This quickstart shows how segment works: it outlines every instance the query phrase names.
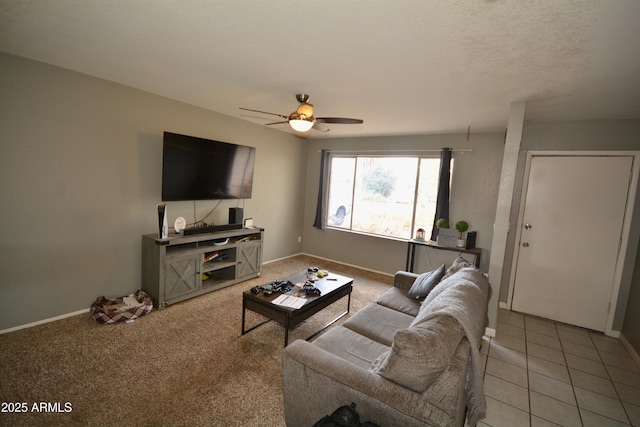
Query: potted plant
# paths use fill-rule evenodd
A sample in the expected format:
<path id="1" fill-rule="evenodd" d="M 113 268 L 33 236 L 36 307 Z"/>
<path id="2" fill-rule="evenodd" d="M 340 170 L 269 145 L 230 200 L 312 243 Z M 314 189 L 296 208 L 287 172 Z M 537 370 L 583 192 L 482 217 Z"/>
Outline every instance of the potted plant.
<path id="1" fill-rule="evenodd" d="M 436 227 L 439 229 L 444 228 L 448 229 L 449 227 L 449 223 L 447 219 L 443 218 L 439 218 L 436 222 Z"/>
<path id="2" fill-rule="evenodd" d="M 460 221 L 456 222 L 455 227 L 459 234 L 457 242 L 457 247 L 465 247 L 465 242 L 463 238 L 463 233 L 467 231 L 469 227 L 469 224 L 465 221 Z"/>

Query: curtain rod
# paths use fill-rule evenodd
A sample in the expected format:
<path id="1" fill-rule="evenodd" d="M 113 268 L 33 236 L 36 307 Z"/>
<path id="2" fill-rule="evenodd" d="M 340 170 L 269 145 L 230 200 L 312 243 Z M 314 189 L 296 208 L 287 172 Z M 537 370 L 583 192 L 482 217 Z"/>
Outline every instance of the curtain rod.
<path id="1" fill-rule="evenodd" d="M 409 149 L 403 150 L 392 150 L 394 149 L 386 150 L 332 150 L 326 150 L 332 153 L 424 153 L 439 153 L 443 150 L 439 149 L 421 149 L 413 150 Z M 471 148 L 467 149 L 451 149 L 451 153 L 459 153 L 472 152 L 475 150 Z M 322 150 L 317 151 L 321 152 Z"/>

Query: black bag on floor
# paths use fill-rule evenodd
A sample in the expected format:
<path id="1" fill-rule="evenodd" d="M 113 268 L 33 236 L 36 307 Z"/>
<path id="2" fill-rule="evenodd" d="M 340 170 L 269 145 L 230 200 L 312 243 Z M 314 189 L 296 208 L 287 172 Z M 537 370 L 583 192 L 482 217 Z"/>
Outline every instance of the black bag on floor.
<path id="1" fill-rule="evenodd" d="M 352 402 L 350 406 L 343 406 L 337 409 L 331 414 L 324 417 L 313 425 L 315 427 L 357 427 L 360 425 L 359 416 L 355 409 L 356 404 Z"/>

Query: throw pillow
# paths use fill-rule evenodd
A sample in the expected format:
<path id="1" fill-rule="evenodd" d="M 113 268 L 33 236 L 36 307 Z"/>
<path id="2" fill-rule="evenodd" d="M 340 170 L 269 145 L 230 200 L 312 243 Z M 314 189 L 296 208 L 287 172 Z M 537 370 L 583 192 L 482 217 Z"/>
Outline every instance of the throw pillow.
<path id="1" fill-rule="evenodd" d="M 435 285 L 439 283 L 445 272 L 445 266 L 443 263 L 438 269 L 428 272 L 422 274 L 417 277 L 407 294 L 408 297 L 416 299 L 425 298 Z"/>
<path id="2" fill-rule="evenodd" d="M 449 365 L 453 354 L 463 336 L 462 331 L 458 323 L 454 318 L 447 316 L 437 316 L 422 323 L 420 328 L 411 328 L 399 330 L 395 333 L 392 347 L 372 363 L 372 371 L 389 380 L 420 393 L 425 392 Z"/>
<path id="3" fill-rule="evenodd" d="M 464 268 L 468 267 L 472 267 L 473 269 L 477 269 L 474 264 L 473 264 L 461 256 L 458 256 L 447 270 L 443 277 L 443 279 L 450 277 L 458 271 Z"/>

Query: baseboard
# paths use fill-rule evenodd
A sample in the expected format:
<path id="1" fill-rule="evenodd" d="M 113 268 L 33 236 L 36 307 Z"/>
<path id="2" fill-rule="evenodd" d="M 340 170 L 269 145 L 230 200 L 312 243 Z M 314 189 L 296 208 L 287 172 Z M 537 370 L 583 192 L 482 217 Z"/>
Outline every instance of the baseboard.
<path id="1" fill-rule="evenodd" d="M 393 277 L 395 273 L 391 274 L 391 273 L 384 272 L 367 268 L 357 265 L 347 263 L 333 259 L 329 258 L 322 257 L 312 254 L 301 252 L 295 254 L 284 257 L 264 262 L 263 261 L 263 265 L 268 264 L 275 262 L 284 260 L 298 256 L 306 256 L 323 260 L 330 262 L 339 264 L 354 268 L 379 274 L 391 277 Z"/>
<path id="2" fill-rule="evenodd" d="M 613 330 L 609 333 L 606 333 L 606 331 L 605 331 L 605 335 L 610 336 L 610 337 L 619 339 L 621 336 L 621 332 L 619 331 Z"/>
<path id="3" fill-rule="evenodd" d="M 350 267 L 383 275 L 393 277 L 395 273 L 391 274 L 389 273 L 371 269 L 356 265 L 352 264 L 344 263 L 344 262 L 328 258 L 321 257 L 316 255 L 305 253 L 301 253 L 298 255 L 303 255 L 323 260 L 343 265 Z"/>
<path id="4" fill-rule="evenodd" d="M 291 255 L 263 262 L 262 265 L 264 265 L 280 261 L 292 258 L 297 256 L 304 255 L 306 255 L 303 253 L 297 253 Z"/>
<path id="5" fill-rule="evenodd" d="M 636 350 L 626 338 L 622 333 L 619 338 L 623 344 L 629 352 L 631 356 L 634 360 L 636 364 L 640 367 L 640 356 Z"/>
<path id="6" fill-rule="evenodd" d="M 499 308 L 508 310 L 507 303 L 503 302 L 499 302 Z"/>
<path id="7" fill-rule="evenodd" d="M 50 318 L 23 325 L 18 326 L 11 328 L 0 330 L 0 335 L 7 333 L 14 332 L 19 330 L 28 328 L 52 322 L 66 318 L 76 316 L 82 314 L 88 313 L 90 311 L 89 308 L 81 310 L 74 312 L 65 314 Z"/>

